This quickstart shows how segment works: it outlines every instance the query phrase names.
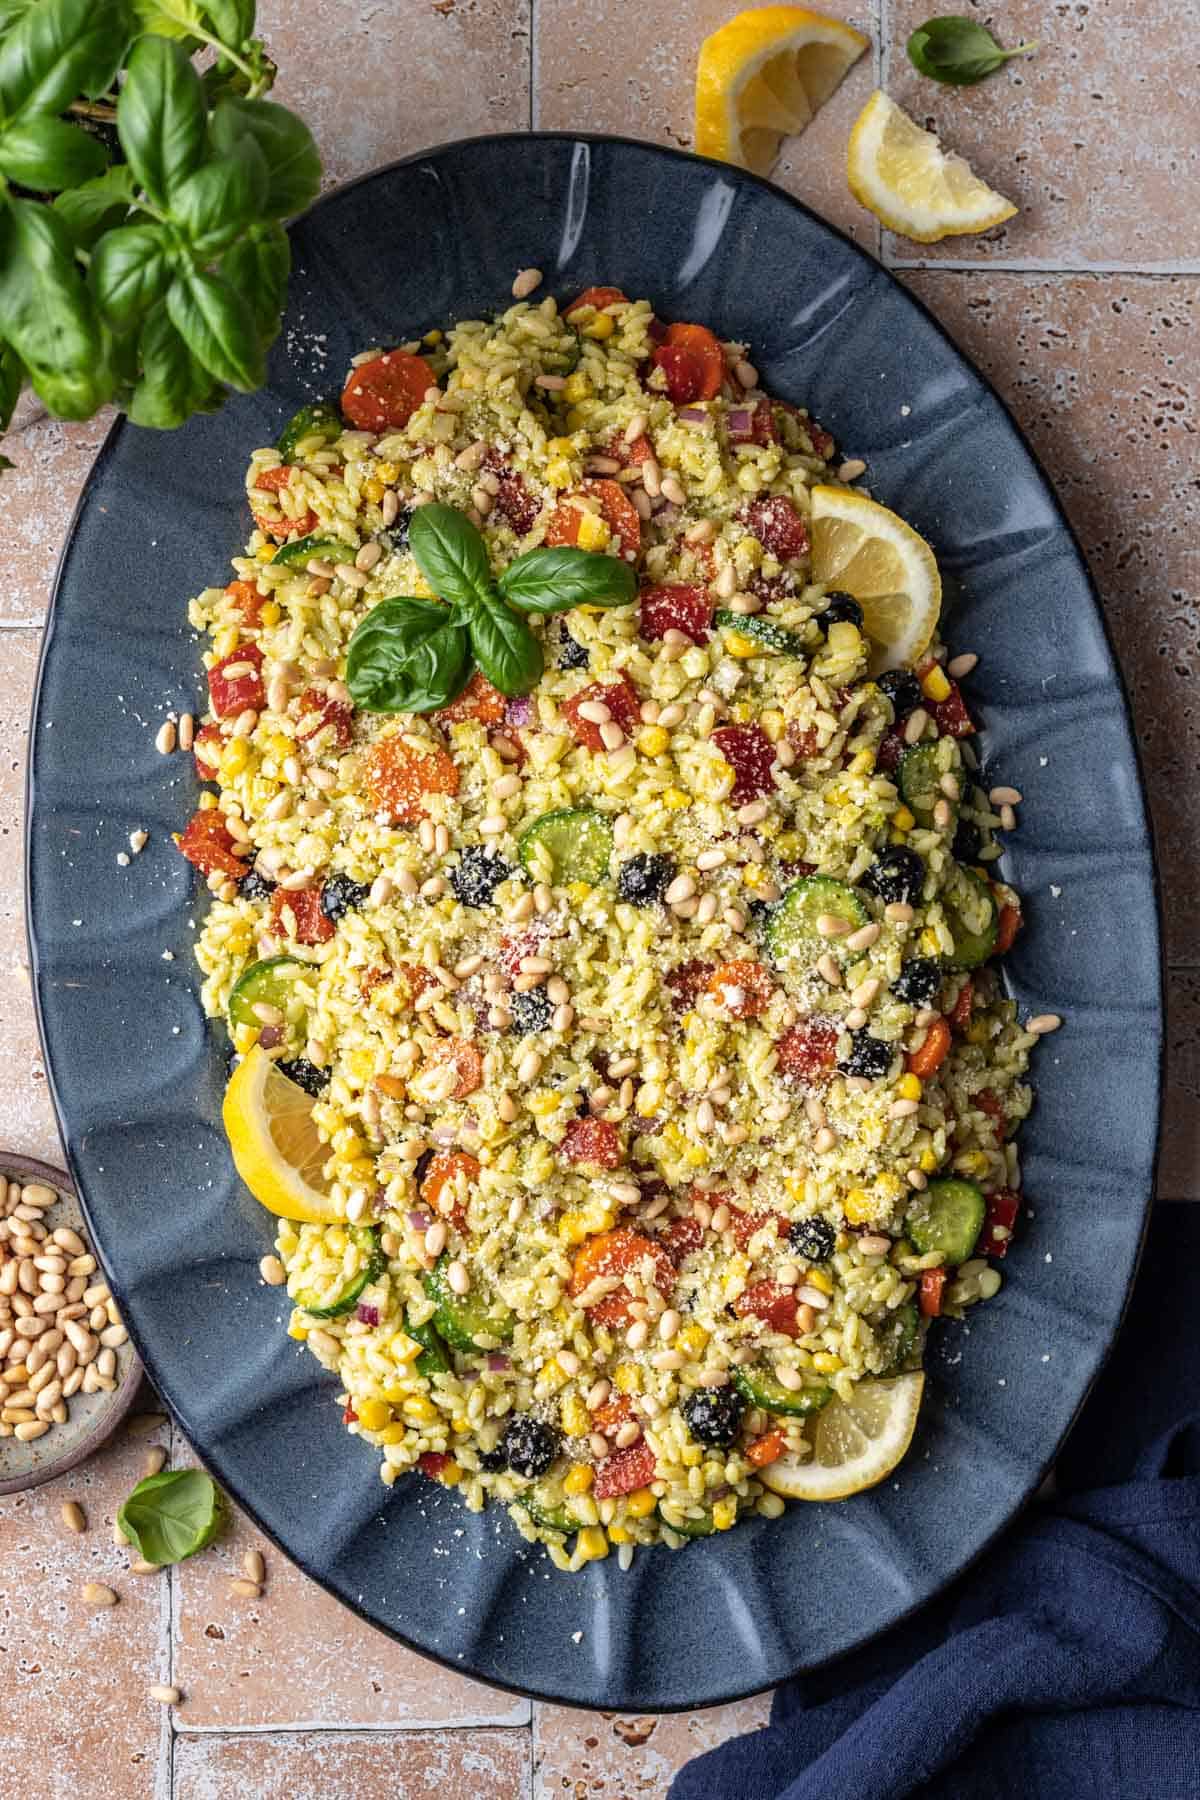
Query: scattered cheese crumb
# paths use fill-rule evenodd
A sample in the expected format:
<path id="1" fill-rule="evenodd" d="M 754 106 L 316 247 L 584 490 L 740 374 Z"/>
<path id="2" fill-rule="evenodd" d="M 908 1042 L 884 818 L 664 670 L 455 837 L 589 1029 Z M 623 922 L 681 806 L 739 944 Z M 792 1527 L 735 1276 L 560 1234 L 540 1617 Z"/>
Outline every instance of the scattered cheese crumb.
<path id="1" fill-rule="evenodd" d="M 572 1640 L 575 1644 L 579 1644 L 582 1641 L 583 1635 L 582 1631 L 577 1631 L 571 1634 Z"/>
<path id="2" fill-rule="evenodd" d="M 129 842 L 131 850 L 135 855 L 141 852 L 148 841 L 148 833 L 143 829 L 138 829 L 129 834 Z"/>
<path id="3" fill-rule="evenodd" d="M 116 859 L 117 864 L 122 867 L 127 867 L 130 863 L 130 857 L 127 852 L 122 851 L 117 854 Z"/>

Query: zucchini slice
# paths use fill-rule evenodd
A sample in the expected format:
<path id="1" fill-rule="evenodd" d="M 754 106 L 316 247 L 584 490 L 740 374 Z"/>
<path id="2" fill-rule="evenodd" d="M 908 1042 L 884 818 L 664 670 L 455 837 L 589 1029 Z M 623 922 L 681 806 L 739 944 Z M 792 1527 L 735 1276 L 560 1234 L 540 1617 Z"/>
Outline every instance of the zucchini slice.
<path id="1" fill-rule="evenodd" d="M 444 1254 L 425 1279 L 425 1290 L 437 1307 L 432 1323 L 442 1339 L 455 1349 L 468 1352 L 486 1348 L 476 1341 L 480 1335 L 503 1343 L 511 1340 L 515 1325 L 514 1315 L 501 1301 L 475 1289 L 463 1296 L 455 1294 L 448 1284 L 447 1273 L 450 1259 Z"/>
<path id="2" fill-rule="evenodd" d="M 354 1308 L 364 1290 L 386 1270 L 386 1260 L 379 1246 L 379 1232 L 373 1227 L 357 1227 L 352 1229 L 351 1235 L 364 1259 L 360 1270 L 348 1280 L 332 1301 L 321 1304 L 314 1290 L 301 1290 L 293 1296 L 295 1305 L 312 1317 L 318 1319 L 330 1319 L 345 1315 Z"/>
<path id="3" fill-rule="evenodd" d="M 334 406 L 328 403 L 316 403 L 301 407 L 285 426 L 277 441 L 277 449 L 285 462 L 291 462 L 298 444 L 308 437 L 320 434 L 326 444 L 336 441 L 342 434 L 344 427 L 340 414 Z"/>
<path id="4" fill-rule="evenodd" d="M 959 1178 L 946 1178 L 930 1182 L 909 1208 L 905 1222 L 907 1232 L 919 1255 L 938 1253 L 948 1265 L 957 1266 L 971 1258 L 984 1221 L 986 1206 L 984 1194 L 975 1182 Z"/>
<path id="5" fill-rule="evenodd" d="M 537 818 L 522 832 L 518 840 L 518 855 L 526 871 L 532 871 L 535 847 L 541 845 L 553 859 L 555 880 L 560 884 L 578 880 L 594 885 L 607 878 L 613 846 L 612 824 L 606 816 L 591 808 L 558 808 Z"/>
<path id="6" fill-rule="evenodd" d="M 765 932 L 767 946 L 774 961 L 779 967 L 801 973 L 812 967 L 827 950 L 842 962 L 853 960 L 853 956 L 844 950 L 844 937 L 825 939 L 817 931 L 817 919 L 825 914 L 845 920 L 851 932 L 868 923 L 869 915 L 863 901 L 854 889 L 830 877 L 810 876 L 801 879 L 789 887 L 771 914 Z"/>
<path id="7" fill-rule="evenodd" d="M 822 1409 L 832 1399 L 832 1389 L 823 1384 L 795 1391 L 787 1389 L 760 1363 L 735 1367 L 732 1373 L 734 1386 L 748 1403 L 773 1414 L 791 1416 L 804 1416 Z"/>

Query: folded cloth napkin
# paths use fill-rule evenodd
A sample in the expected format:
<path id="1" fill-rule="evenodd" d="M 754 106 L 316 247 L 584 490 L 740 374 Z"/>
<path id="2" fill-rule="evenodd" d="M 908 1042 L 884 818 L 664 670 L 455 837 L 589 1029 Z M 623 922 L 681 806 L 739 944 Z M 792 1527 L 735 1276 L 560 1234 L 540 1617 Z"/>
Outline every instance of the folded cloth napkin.
<path id="1" fill-rule="evenodd" d="M 670 1800 L 899 1800 L 911 1795 L 947 1800 L 1200 1800 L 1200 1330 L 1200 1205 L 1159 1203 L 1132 1304 L 1115 1352 L 1059 1458 L 1055 1499 L 1039 1503 L 948 1593 L 862 1651 L 776 1690 L 769 1727 L 729 1742 L 685 1766 L 670 1789 Z"/>

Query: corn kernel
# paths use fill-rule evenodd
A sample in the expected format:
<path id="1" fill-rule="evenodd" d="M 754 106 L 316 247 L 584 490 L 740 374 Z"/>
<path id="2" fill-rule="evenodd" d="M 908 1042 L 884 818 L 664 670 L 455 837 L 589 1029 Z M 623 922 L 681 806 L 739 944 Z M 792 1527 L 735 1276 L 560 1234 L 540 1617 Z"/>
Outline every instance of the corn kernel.
<path id="1" fill-rule="evenodd" d="M 222 779 L 227 779 L 240 773 L 244 770 L 249 759 L 250 747 L 244 738 L 234 738 L 229 740 L 222 750 L 219 763 Z"/>
<path id="2" fill-rule="evenodd" d="M 730 655 L 738 659 L 748 659 L 762 654 L 762 646 L 745 634 L 729 628 L 724 635 L 724 646 Z"/>
<path id="3" fill-rule="evenodd" d="M 362 492 L 366 499 L 377 504 L 382 500 L 385 489 L 385 483 L 373 476 L 366 479 L 362 485 Z"/>
<path id="4" fill-rule="evenodd" d="M 572 1466 L 563 1480 L 563 1489 L 566 1494 L 573 1496 L 585 1494 L 591 1489 L 594 1478 L 593 1468 L 587 1464 L 580 1463 Z"/>
<path id="5" fill-rule="evenodd" d="M 462 1467 L 452 1459 L 441 1469 L 438 1479 L 446 1486 L 454 1486 L 461 1482 L 463 1474 Z"/>
<path id="6" fill-rule="evenodd" d="M 441 330 L 437 328 L 433 328 L 425 334 L 421 342 L 428 347 L 435 347 L 442 342 L 443 334 Z"/>
<path id="7" fill-rule="evenodd" d="M 776 845 L 777 851 L 780 857 L 786 860 L 793 860 L 798 858 L 806 840 L 798 833 L 791 831 L 780 832 Z"/>
<path id="8" fill-rule="evenodd" d="M 259 616 L 262 624 L 272 627 L 278 624 L 282 616 L 282 609 L 278 603 L 273 601 L 265 603 L 261 608 Z"/>
<path id="9" fill-rule="evenodd" d="M 259 546 L 254 554 L 257 561 L 264 564 L 269 563 L 275 558 L 276 546 L 272 543 L 266 543 Z"/>
<path id="10" fill-rule="evenodd" d="M 437 1410 L 429 1400 L 423 1395 L 412 1395 L 403 1404 L 403 1409 L 405 1413 L 423 1423 L 430 1423 L 436 1421 L 439 1416 Z"/>
<path id="11" fill-rule="evenodd" d="M 545 469 L 545 476 L 548 484 L 557 489 L 567 488 L 572 482 L 572 471 L 570 463 L 563 457 L 553 457 L 547 463 Z"/>
<path id="12" fill-rule="evenodd" d="M 577 371 L 568 377 L 562 391 L 565 403 L 573 406 L 592 397 L 593 391 L 591 382 L 586 374 Z"/>
<path id="13" fill-rule="evenodd" d="M 661 798 L 663 803 L 669 810 L 676 811 L 686 809 L 690 804 L 688 795 L 677 787 L 670 787 L 664 791 Z"/>
<path id="14" fill-rule="evenodd" d="M 935 663 L 921 681 L 922 690 L 927 699 L 935 703 L 940 703 L 949 698 L 951 691 L 950 683 L 941 667 Z"/>
<path id="15" fill-rule="evenodd" d="M 898 1176 L 888 1171 L 883 1171 L 876 1177 L 874 1185 L 876 1194 L 886 1202 L 894 1202 L 903 1198 L 907 1190 L 905 1182 Z"/>
<path id="16" fill-rule="evenodd" d="M 603 1559 L 608 1555 L 609 1543 L 604 1531 L 599 1527 L 585 1527 L 578 1533 L 576 1555 L 580 1562 Z"/>
<path id="17" fill-rule="evenodd" d="M 613 1372 L 613 1384 L 620 1393 L 628 1395 L 639 1392 L 641 1388 L 641 1375 L 637 1365 L 624 1362 L 617 1365 Z"/>
<path id="18" fill-rule="evenodd" d="M 916 1101 L 921 1099 L 923 1090 L 921 1079 L 913 1074 L 907 1073 L 900 1078 L 897 1084 L 897 1092 L 901 1098 Z"/>
<path id="19" fill-rule="evenodd" d="M 287 1332 L 290 1337 L 299 1341 L 305 1341 L 309 1334 L 310 1326 L 294 1317 L 288 1324 Z"/>
<path id="20" fill-rule="evenodd" d="M 702 1145 L 693 1145 L 688 1148 L 685 1154 L 685 1159 L 689 1166 L 697 1169 L 706 1167 L 710 1160 L 709 1152 Z"/>
<path id="21" fill-rule="evenodd" d="M 845 790 L 838 786 L 828 788 L 826 797 L 830 805 L 840 808 L 845 805 L 847 798 Z"/>
<path id="22" fill-rule="evenodd" d="M 712 1511 L 713 1522 L 716 1530 L 723 1531 L 730 1529 L 736 1521 L 737 1513 L 736 1501 L 727 1497 L 715 1502 Z"/>
<path id="23" fill-rule="evenodd" d="M 384 1401 L 376 1398 L 365 1398 L 355 1401 L 355 1408 L 360 1423 L 369 1430 L 379 1430 L 391 1421 L 390 1409 Z"/>
<path id="24" fill-rule="evenodd" d="M 403 1364 L 414 1361 L 421 1352 L 422 1345 L 403 1330 L 397 1330 L 390 1340 L 389 1351 L 394 1360 Z"/>
<path id="25" fill-rule="evenodd" d="M 865 1223 L 871 1217 L 872 1207 L 869 1195 L 862 1188 L 854 1188 L 847 1194 L 844 1204 L 845 1216 L 851 1224 Z M 810 1280 L 816 1271 L 809 1271 L 805 1280 Z"/>
<path id="26" fill-rule="evenodd" d="M 229 625 L 222 628 L 213 635 L 213 650 L 217 659 L 223 659 L 239 646 L 240 636 L 237 626 Z"/>
<path id="27" fill-rule="evenodd" d="M 452 1428 L 457 1435 L 469 1436 L 473 1429 L 470 1419 L 464 1413 L 456 1416 L 452 1419 Z"/>
<path id="28" fill-rule="evenodd" d="M 536 1116 L 541 1118 L 549 1116 L 559 1109 L 562 1103 L 560 1095 L 550 1090 L 540 1090 L 529 1096 L 526 1101 L 527 1108 Z"/>
<path id="29" fill-rule="evenodd" d="M 985 1175 L 989 1165 L 988 1155 L 980 1150 L 972 1150 L 962 1154 L 956 1161 L 956 1167 L 969 1174 Z"/>
<path id="30" fill-rule="evenodd" d="M 678 1335 L 677 1343 L 687 1354 L 696 1357 L 705 1349 L 709 1341 L 709 1333 L 698 1324 L 692 1323 L 682 1329 Z"/>
<path id="31" fill-rule="evenodd" d="M 653 1118 L 657 1113 L 665 1097 L 665 1091 L 662 1083 L 656 1080 L 644 1082 L 637 1094 L 636 1103 L 636 1111 L 640 1117 Z"/>
<path id="32" fill-rule="evenodd" d="M 629 1533 L 621 1526 L 614 1524 L 608 1527 L 608 1533 L 609 1541 L 618 1545 L 632 1541 Z"/>
<path id="33" fill-rule="evenodd" d="M 966 1035 L 967 1041 L 974 1045 L 984 1045 L 988 1042 L 990 1033 L 989 1025 L 986 1019 L 980 1018 L 972 1021 L 967 1030 Z"/>
<path id="34" fill-rule="evenodd" d="M 659 726 L 648 726 L 641 731 L 637 740 L 638 746 L 644 754 L 654 757 L 661 755 L 667 749 L 670 742 L 670 734 L 666 729 Z"/>
<path id="35" fill-rule="evenodd" d="M 832 1279 L 825 1270 L 818 1268 L 808 1270 L 805 1276 L 806 1282 L 815 1287 L 824 1294 L 832 1296 L 834 1285 Z"/>
<path id="36" fill-rule="evenodd" d="M 765 886 L 773 879 L 770 871 L 765 864 L 747 863 L 742 869 L 742 880 L 744 885 L 752 890 L 756 890 Z"/>
<path id="37" fill-rule="evenodd" d="M 934 1172 L 938 1166 L 938 1158 L 935 1152 L 930 1148 L 923 1151 L 920 1156 L 920 1166 L 923 1172 L 927 1174 Z"/>
<path id="38" fill-rule="evenodd" d="M 573 1393 L 565 1396 L 561 1404 L 560 1414 L 563 1431 L 569 1436 L 583 1436 L 590 1431 L 590 1416 L 582 1399 L 579 1395 Z"/>
<path id="39" fill-rule="evenodd" d="M 915 825 L 915 816 L 907 806 L 902 805 L 891 816 L 891 822 L 898 832 L 907 833 L 911 831 Z"/>
<path id="40" fill-rule="evenodd" d="M 590 323 L 583 328 L 582 335 L 597 341 L 605 341 L 613 335 L 616 329 L 615 322 L 609 315 L 600 313 Z"/>
<path id="41" fill-rule="evenodd" d="M 921 933 L 921 947 L 925 954 L 932 957 L 938 956 L 940 952 L 940 941 L 936 932 L 931 928 L 927 927 Z"/>
<path id="42" fill-rule="evenodd" d="M 548 454 L 552 456 L 571 457 L 577 452 L 575 446 L 570 437 L 558 437 L 548 440 L 546 448 Z"/>
<path id="43" fill-rule="evenodd" d="M 592 890 L 591 886 L 588 882 L 577 880 L 567 884 L 567 893 L 570 900 L 577 905 L 585 901 L 589 896 Z"/>
<path id="44" fill-rule="evenodd" d="M 602 550 L 607 546 L 611 534 L 609 528 L 603 519 L 593 513 L 580 513 L 576 541 L 577 547 L 586 551 L 596 552 Z"/>
<path id="45" fill-rule="evenodd" d="M 849 773 L 856 775 L 865 775 L 873 772 L 875 765 L 875 752 L 868 748 L 864 748 L 855 754 L 849 766 Z"/>
<path id="46" fill-rule="evenodd" d="M 380 1442 L 384 1445 L 395 1445 L 403 1442 L 409 1429 L 401 1422 L 397 1421 L 384 1426 L 379 1433 Z"/>
<path id="47" fill-rule="evenodd" d="M 646 1516 L 653 1512 L 657 1503 L 656 1497 L 650 1487 L 643 1487 L 629 1494 L 626 1499 L 626 1509 L 632 1517 L 639 1518 Z"/>
<path id="48" fill-rule="evenodd" d="M 688 1467 L 698 1467 L 702 1461 L 704 1452 L 700 1444 L 688 1443 L 683 1446 L 679 1453 L 681 1462 Z"/>
<path id="49" fill-rule="evenodd" d="M 842 1369 L 844 1365 L 842 1359 L 833 1352 L 820 1352 L 814 1354 L 812 1358 L 813 1369 L 820 1373 L 833 1374 Z"/>
<path id="50" fill-rule="evenodd" d="M 391 461 L 379 461 L 376 465 L 376 477 L 386 484 L 394 483 L 399 474 L 399 466 Z"/>

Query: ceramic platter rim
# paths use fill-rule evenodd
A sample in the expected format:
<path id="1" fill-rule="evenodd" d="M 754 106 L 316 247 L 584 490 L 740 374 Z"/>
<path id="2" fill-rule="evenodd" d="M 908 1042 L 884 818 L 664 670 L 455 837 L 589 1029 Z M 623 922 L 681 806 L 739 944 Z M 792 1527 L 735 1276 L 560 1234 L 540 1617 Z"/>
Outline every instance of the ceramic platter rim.
<path id="1" fill-rule="evenodd" d="M 1153 856 L 1130 716 L 1092 580 L 1044 471 L 1004 405 L 925 308 L 843 234 L 758 177 L 673 150 L 590 133 L 538 132 L 470 138 L 406 157 L 330 193 L 292 227 L 298 269 L 267 389 L 166 438 L 114 425 L 82 491 L 56 578 L 35 697 L 27 782 L 27 916 L 39 1027 L 69 1166 L 136 1347 L 192 1443 L 270 1539 L 345 1604 L 413 1649 L 500 1688 L 562 1704 L 666 1712 L 733 1701 L 859 1647 L 924 1603 L 979 1557 L 1035 1490 L 1111 1346 L 1132 1283 L 1153 1185 L 1162 1047 L 1162 983 Z M 880 495 L 931 535 L 951 581 L 967 568 L 965 607 L 988 652 L 979 686 L 988 750 L 1025 775 L 1033 845 L 1018 838 L 1004 867 L 1036 890 L 1031 929 L 1013 957 L 1015 992 L 1050 1006 L 1062 981 L 1068 1028 L 1039 1052 L 1029 1168 L 1070 1231 L 1080 1187 L 1125 1173 L 1130 1200 L 1101 1203 L 1100 1231 L 1112 1266 L 1094 1308 L 1073 1291 L 1069 1266 L 1044 1254 L 1053 1232 L 1014 1247 L 1002 1295 L 930 1360 L 934 1407 L 896 1484 L 827 1509 L 789 1508 L 788 1524 L 758 1520 L 684 1552 L 642 1551 L 626 1574 L 612 1557 L 576 1576 L 558 1575 L 493 1506 L 481 1520 L 443 1491 L 383 1490 L 372 1454 L 345 1437 L 334 1491 L 328 1405 L 253 1266 L 270 1241 L 213 1131 L 223 1056 L 201 1018 L 185 943 L 195 904 L 168 841 L 119 871 L 113 853 L 132 819 L 154 816 L 156 842 L 183 819 L 193 785 L 177 758 L 154 758 L 145 712 L 194 697 L 197 645 L 182 626 L 184 599 L 206 579 L 199 554 L 173 575 L 143 562 L 163 601 L 146 622 L 137 590 L 114 622 L 88 609 L 94 585 L 130 592 L 121 546 L 172 550 L 180 521 L 153 484 L 182 482 L 189 527 L 225 556 L 241 541 L 240 472 L 257 434 L 320 384 L 290 351 L 336 323 L 330 293 L 371 316 L 375 285 L 344 227 L 432 195 L 453 209 L 419 271 L 430 303 L 396 302 L 392 338 L 506 299 L 517 268 L 536 264 L 560 297 L 595 280 L 624 280 L 680 317 L 685 303 L 729 336 L 762 311 L 765 383 L 812 408 L 850 453 L 865 452 Z M 1000 597 L 1037 574 L 1067 670 L 1060 692 L 1040 701 L 995 631 Z M 1138 1097 L 1127 1167 L 1070 1135 L 1109 1078 Z M 1076 760 L 1078 820 L 1039 843 L 1038 806 L 1052 818 L 1064 785 L 1053 752 L 1094 734 L 1111 748 L 1115 800 L 1085 757 Z M 1067 955 L 1069 921 L 1099 916 L 1091 887 L 1110 859 L 1132 901 L 1120 949 L 1093 941 Z M 90 673 L 128 631 L 155 680 L 89 720 Z M 949 1482 L 930 1457 L 954 1457 L 957 1484 L 979 1480 L 978 1520 L 940 1548 L 932 1515 Z M 204 1332 L 214 1288 L 257 1399 L 221 1381 Z M 727 279 L 737 253 L 770 261 L 776 236 L 797 252 L 761 301 Z M 951 446 L 987 450 L 1022 501 L 1019 516 L 1003 515 L 1005 494 L 964 474 Z M 148 1052 L 148 1023 L 178 1018 L 153 1084 L 139 1086 L 119 1051 Z M 1041 1389 L 1032 1346 L 1054 1292 L 1063 1312 L 1047 1352 L 1065 1368 L 1058 1387 Z M 811 1604 L 813 1554 L 832 1572 L 806 1635 L 791 1616 L 797 1591 Z M 909 415 L 878 398 L 895 366 L 921 392 Z M 1019 1396 L 1001 1370 L 1006 1328 L 1028 1353 Z M 483 211 L 490 181 L 522 184 L 522 209 Z M 631 181 L 654 221 L 633 238 L 619 197 Z M 1127 1014 L 1142 1036 L 1119 1069 L 1110 1040 Z M 198 458 L 212 454 L 224 486 L 187 493 Z M 1118 816 L 1108 844 L 1087 835 L 1101 795 Z M 180 1206 L 160 1199 L 162 1168 L 185 1170 Z M 461 307 L 453 304 L 456 256 L 477 261 Z M 856 392 L 829 384 L 839 355 L 854 357 Z M 86 748 L 73 746 L 59 709 L 76 700 Z M 148 965 L 142 938 L 175 945 L 166 968 Z M 951 504 L 983 522 L 958 544 Z M 1127 969 L 1128 996 L 1106 994 L 1110 969 Z M 521 236 L 545 204 L 540 245 Z M 1015 1441 L 1021 1431 L 1043 1434 L 1035 1455 Z M 850 1593 L 869 1574 L 883 1598 Z M 675 255 L 675 279 L 649 266 Z M 103 804 L 86 790 L 93 761 Z M 1076 1231 L 1074 1252 L 1099 1258 Z"/>

